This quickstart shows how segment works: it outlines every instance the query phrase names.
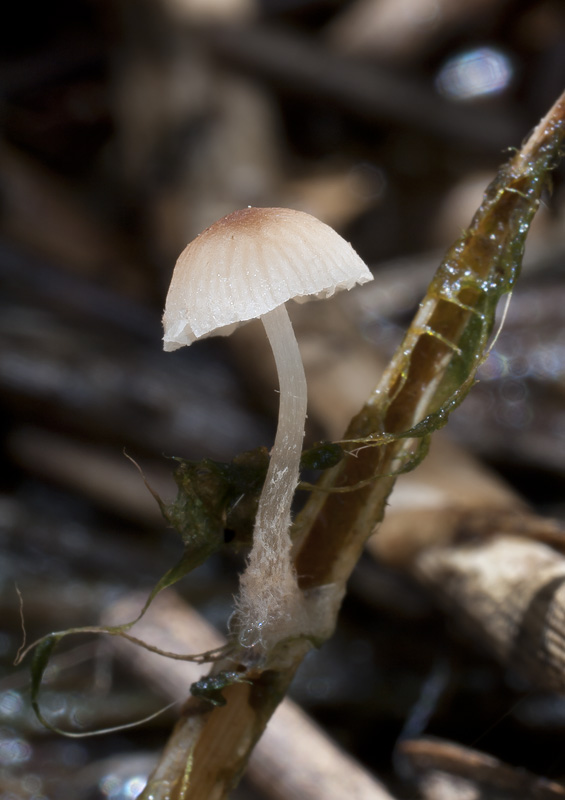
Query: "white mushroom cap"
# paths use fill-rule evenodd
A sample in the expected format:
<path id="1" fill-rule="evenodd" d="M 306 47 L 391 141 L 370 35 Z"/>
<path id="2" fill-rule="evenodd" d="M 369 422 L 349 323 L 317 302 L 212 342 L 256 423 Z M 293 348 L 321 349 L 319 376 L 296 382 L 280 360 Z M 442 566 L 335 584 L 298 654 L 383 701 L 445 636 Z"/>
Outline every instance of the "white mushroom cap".
<path id="1" fill-rule="evenodd" d="M 209 335 L 228 335 L 240 324 L 263 315 L 291 299 L 301 302 L 311 299 L 331 296 L 337 291 L 370 281 L 373 276 L 363 261 L 346 241 L 330 227 L 309 214 L 291 209 L 251 207 L 234 212 L 219 220 L 196 237 L 184 250 L 177 261 L 168 293 L 163 320 L 164 330 L 164 350 L 171 351 Z"/>

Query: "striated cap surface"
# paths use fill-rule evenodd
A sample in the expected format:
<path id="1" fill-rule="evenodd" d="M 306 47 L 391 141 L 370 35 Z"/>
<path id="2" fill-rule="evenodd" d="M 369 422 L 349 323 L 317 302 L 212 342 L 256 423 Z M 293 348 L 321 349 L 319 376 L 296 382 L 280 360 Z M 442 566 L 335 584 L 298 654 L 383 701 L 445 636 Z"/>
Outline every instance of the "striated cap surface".
<path id="1" fill-rule="evenodd" d="M 199 234 L 184 250 L 177 261 L 167 297 L 163 320 L 164 330 L 164 350 L 171 351 L 209 335 L 228 335 L 240 324 L 259 317 L 291 299 L 301 302 L 314 298 L 329 297 L 337 291 L 372 280 L 372 274 L 348 242 L 327 225 L 306 213 L 290 209 L 268 208 L 247 208 L 227 215 Z"/>

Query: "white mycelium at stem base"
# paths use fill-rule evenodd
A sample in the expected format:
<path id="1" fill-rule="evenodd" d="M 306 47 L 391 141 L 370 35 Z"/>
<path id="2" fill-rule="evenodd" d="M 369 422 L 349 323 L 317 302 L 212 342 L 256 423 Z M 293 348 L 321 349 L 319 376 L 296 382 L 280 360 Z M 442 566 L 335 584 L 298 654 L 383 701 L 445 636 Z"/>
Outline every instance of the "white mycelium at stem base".
<path id="1" fill-rule="evenodd" d="M 331 228 L 308 214 L 290 209 L 249 207 L 232 213 L 210 226 L 187 246 L 177 261 L 167 297 L 163 321 L 165 350 L 171 351 L 210 335 L 228 335 L 240 325 L 252 319 L 262 318 L 272 347 L 279 375 L 280 393 L 279 425 L 255 524 L 253 547 L 243 576 L 233 624 L 241 643 L 247 646 L 257 645 L 259 652 L 266 653 L 285 639 L 302 635 L 315 637 L 331 623 L 340 598 L 340 588 L 318 589 L 306 600 L 299 589 L 291 558 L 290 513 L 293 494 L 297 484 L 306 410 L 306 383 L 298 348 L 284 304 L 291 299 L 303 302 L 313 298 L 323 298 L 373 279 L 370 271 L 348 243 Z"/>
<path id="2" fill-rule="evenodd" d="M 278 427 L 263 491 L 259 503 L 253 535 L 253 546 L 246 569 L 240 580 L 240 595 L 237 601 L 237 627 L 241 643 L 251 645 L 261 642 L 264 647 L 295 634 L 306 633 L 307 617 L 303 596 L 298 587 L 291 556 L 291 543 L 290 532 L 292 499 L 299 479 L 299 466 L 303 442 L 307 402 L 307 386 L 301 357 L 286 307 L 282 305 L 261 317 L 273 352 L 278 372 L 280 393 Z"/>

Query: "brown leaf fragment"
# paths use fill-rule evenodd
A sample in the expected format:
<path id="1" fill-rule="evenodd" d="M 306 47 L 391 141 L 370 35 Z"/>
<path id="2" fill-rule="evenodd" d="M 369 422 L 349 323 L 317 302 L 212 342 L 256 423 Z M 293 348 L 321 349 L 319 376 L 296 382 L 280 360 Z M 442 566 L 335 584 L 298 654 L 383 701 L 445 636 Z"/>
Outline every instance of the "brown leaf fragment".
<path id="1" fill-rule="evenodd" d="M 540 688 L 561 692 L 565 691 L 565 558 L 545 544 L 516 537 L 501 535 L 489 540 L 456 547 L 433 548 L 420 554 L 415 563 L 415 574 L 430 587 L 442 605 L 449 608 L 450 617 L 469 632 L 480 646 L 489 650 L 505 667 L 510 667 Z"/>

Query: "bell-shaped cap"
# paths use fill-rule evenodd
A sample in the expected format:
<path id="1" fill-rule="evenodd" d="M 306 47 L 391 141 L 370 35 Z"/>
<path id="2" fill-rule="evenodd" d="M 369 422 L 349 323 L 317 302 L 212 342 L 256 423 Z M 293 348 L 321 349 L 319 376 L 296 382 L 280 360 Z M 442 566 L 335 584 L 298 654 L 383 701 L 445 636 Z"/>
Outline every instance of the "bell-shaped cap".
<path id="1" fill-rule="evenodd" d="M 164 350 L 171 351 L 209 335 L 228 335 L 240 324 L 263 315 L 291 299 L 300 301 L 331 296 L 337 291 L 370 281 L 373 276 L 363 261 L 346 241 L 330 227 L 309 214 L 291 209 L 249 207 L 227 215 L 199 234 L 184 250 L 176 263 L 167 298 L 163 320 L 164 330 Z"/>

